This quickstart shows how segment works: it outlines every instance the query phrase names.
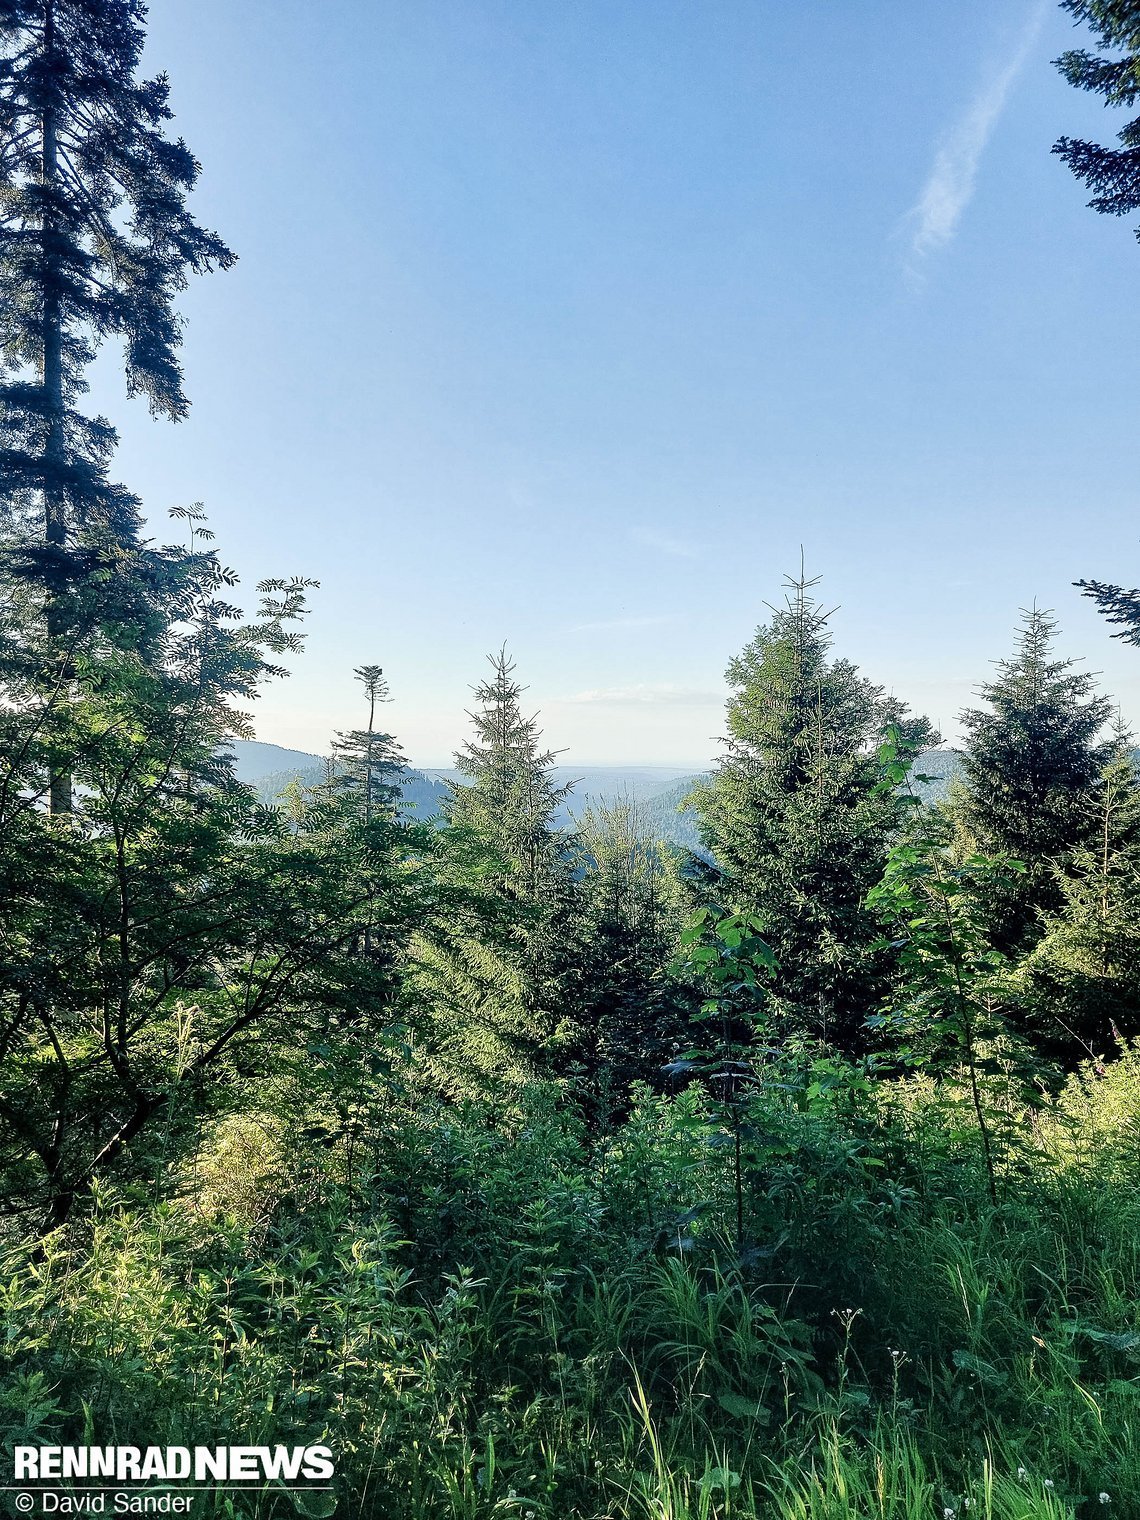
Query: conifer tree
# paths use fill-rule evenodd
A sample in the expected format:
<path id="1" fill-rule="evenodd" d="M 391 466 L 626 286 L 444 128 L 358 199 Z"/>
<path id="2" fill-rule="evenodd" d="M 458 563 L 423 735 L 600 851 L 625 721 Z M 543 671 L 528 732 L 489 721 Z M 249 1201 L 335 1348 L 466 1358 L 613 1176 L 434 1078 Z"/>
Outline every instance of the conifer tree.
<path id="1" fill-rule="evenodd" d="M 453 1095 L 493 1097 L 507 1102 L 526 1082 L 551 1071 L 564 1040 L 566 975 L 572 949 L 569 928 L 575 891 L 568 837 L 555 826 L 555 813 L 571 788 L 557 785 L 549 771 L 555 754 L 543 748 L 537 718 L 524 715 L 520 700 L 525 689 L 514 677 L 515 666 L 504 649 L 489 658 L 493 675 L 473 689 L 477 706 L 469 713 L 475 736 L 456 753 L 456 765 L 468 782 L 450 781 L 443 843 L 454 883 L 483 896 L 482 923 L 466 918 L 419 945 L 420 983 L 434 1009 L 430 1061 L 439 1083 Z"/>
<path id="2" fill-rule="evenodd" d="M 925 719 L 909 719 L 848 661 L 830 659 L 829 617 L 802 574 L 789 582 L 786 600 L 725 672 L 733 693 L 728 701 L 726 752 L 710 781 L 694 792 L 702 834 L 719 870 L 714 887 L 734 910 L 754 915 L 780 966 L 772 987 L 773 1006 L 783 1009 L 793 1027 L 842 1044 L 856 1043 L 860 1025 L 880 993 L 886 962 L 873 948 L 878 932 L 863 900 L 881 874 L 887 844 L 900 822 L 899 800 L 880 789 L 876 746 L 889 722 L 897 728 L 907 755 L 937 740 Z"/>
<path id="3" fill-rule="evenodd" d="M 474 688 L 477 709 L 468 713 L 475 730 L 475 738 L 465 743 L 455 755 L 456 767 L 470 782 L 448 782 L 451 794 L 447 810 L 450 822 L 479 839 L 500 863 L 505 890 L 514 895 L 531 901 L 543 896 L 543 889 L 565 873 L 565 847 L 554 825 L 554 815 L 573 787 L 557 785 L 550 772 L 556 754 L 542 748 L 536 717 L 525 717 L 519 701 L 525 689 L 514 677 L 515 665 L 504 649 L 488 658 L 494 675 Z"/>
<path id="4" fill-rule="evenodd" d="M 1062 0 L 1062 9 L 1091 27 L 1096 37 L 1097 54 L 1079 48 L 1067 51 L 1054 61 L 1064 78 L 1076 88 L 1101 94 L 1106 105 L 1132 108 L 1140 97 L 1140 4 L 1135 0 Z M 1140 209 L 1140 117 L 1129 122 L 1118 134 L 1119 149 L 1062 136 L 1051 150 L 1061 158 L 1094 195 L 1088 205 L 1099 212 L 1120 216 Z M 1116 57 L 1097 56 L 1114 51 L 1121 55 Z"/>
<path id="5" fill-rule="evenodd" d="M 1082 580 L 1074 583 L 1081 589 L 1082 594 L 1093 600 L 1098 610 L 1108 623 L 1118 626 L 1119 630 L 1112 637 L 1140 647 L 1140 588 L 1128 589 L 1118 585 L 1092 580 Z"/>
<path id="6" fill-rule="evenodd" d="M 348 851 L 360 893 L 358 950 L 365 959 L 385 959 L 395 939 L 386 927 L 384 895 L 392 881 L 394 857 L 407 850 L 411 832 L 403 826 L 399 814 L 401 791 L 399 779 L 407 770 L 406 761 L 394 736 L 376 728 L 377 707 L 390 699 L 388 684 L 379 665 L 365 665 L 354 670 L 368 706 L 367 727 L 337 734 L 326 764 L 326 780 L 293 802 L 298 827 L 307 832 L 339 836 L 339 847 Z"/>
<path id="7" fill-rule="evenodd" d="M 107 475 L 116 434 L 103 419 L 85 417 L 77 408 L 86 369 L 105 338 L 122 340 L 128 393 L 145 395 L 153 413 L 177 420 L 188 410 L 177 354 L 181 325 L 172 305 L 188 274 L 231 265 L 234 256 L 217 236 L 198 227 L 184 205 L 200 169 L 186 145 L 163 135 L 169 113 L 167 79 L 135 80 L 144 39 L 142 0 L 0 0 L 0 383 L 0 505 L 8 566 L 30 582 L 29 601 L 40 606 L 50 643 L 46 658 L 68 679 L 83 618 L 99 617 L 105 630 L 130 628 L 119 603 L 108 613 L 103 602 L 75 595 L 81 584 L 112 579 L 138 547 L 139 503 Z M 52 811 L 71 811 L 71 782 L 67 767 L 57 767 L 52 786 Z"/>
<path id="8" fill-rule="evenodd" d="M 601 1129 L 623 1113 L 632 1083 L 663 1084 L 666 1065 L 686 1043 L 689 1017 L 695 1006 L 692 996 L 668 970 L 685 917 L 686 896 L 677 866 L 678 852 L 655 838 L 635 803 L 626 800 L 587 808 L 579 822 L 578 835 L 582 858 L 580 894 L 576 923 L 566 928 L 575 938 L 569 997 L 572 1022 L 570 1065 L 579 1080 L 590 1116 Z"/>
<path id="9" fill-rule="evenodd" d="M 1103 1054 L 1122 1037 L 1133 1038 L 1140 1029 L 1140 771 L 1126 735 L 1119 731 L 1091 810 L 1086 841 L 1073 850 L 1066 869 L 1053 867 L 1060 905 L 1045 917 L 1042 937 L 1020 969 L 1023 1020 L 1037 1041 L 1068 1062 Z"/>
<path id="10" fill-rule="evenodd" d="M 1026 869 L 1007 895 L 993 902 L 995 943 L 1008 953 L 1035 939 L 1037 910 L 1059 904 L 1053 863 L 1063 863 L 1074 848 L 1089 841 L 1107 748 L 1097 738 L 1110 714 L 1111 702 L 1095 693 L 1092 676 L 1075 671 L 1073 661 L 1056 658 L 1052 652 L 1058 624 L 1047 612 L 1034 608 L 1024 613 L 1014 657 L 998 662 L 996 679 L 980 688 L 989 710 L 969 709 L 960 716 L 967 743 L 963 763 L 965 790 L 954 807 L 969 847 L 1023 861 Z"/>
<path id="11" fill-rule="evenodd" d="M 333 745 L 334 774 L 329 784 L 348 800 L 365 824 L 369 825 L 378 817 L 393 819 L 396 815 L 401 793 L 399 777 L 407 771 L 406 761 L 394 736 L 375 728 L 377 706 L 390 700 L 388 684 L 380 666 L 368 665 L 355 669 L 355 677 L 362 684 L 369 711 L 367 728 L 338 733 Z"/>

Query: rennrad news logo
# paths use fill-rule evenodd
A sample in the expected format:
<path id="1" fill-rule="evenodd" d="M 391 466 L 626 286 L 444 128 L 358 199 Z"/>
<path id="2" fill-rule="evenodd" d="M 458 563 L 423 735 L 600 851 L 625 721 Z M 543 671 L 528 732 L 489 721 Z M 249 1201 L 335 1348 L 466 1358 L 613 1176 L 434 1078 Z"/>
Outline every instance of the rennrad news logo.
<path id="1" fill-rule="evenodd" d="M 235 1445 L 211 1447 L 151 1446 L 15 1446 L 13 1475 L 16 1482 L 50 1478 L 104 1477 L 118 1482 L 193 1477 L 196 1482 L 332 1478 L 335 1470 L 330 1448 L 322 1445 L 276 1447 Z"/>
<path id="2" fill-rule="evenodd" d="M 312 1494 L 329 1490 L 318 1487 L 336 1476 L 332 1449 L 318 1444 L 288 1446 L 280 1444 L 199 1446 L 67 1445 L 40 1446 L 18 1445 L 13 1448 L 12 1482 L 5 1486 L 20 1514 L 151 1514 L 190 1513 L 199 1486 L 210 1489 L 224 1486 L 288 1488 Z M 120 1485 L 154 1485 L 146 1494 Z"/>

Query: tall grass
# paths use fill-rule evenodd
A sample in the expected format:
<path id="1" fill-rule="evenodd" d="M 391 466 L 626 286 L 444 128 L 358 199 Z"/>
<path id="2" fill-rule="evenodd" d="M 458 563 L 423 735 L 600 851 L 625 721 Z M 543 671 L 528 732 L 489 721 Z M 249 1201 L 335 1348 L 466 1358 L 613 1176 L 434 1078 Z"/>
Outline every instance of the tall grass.
<path id="1" fill-rule="evenodd" d="M 1083 1072 L 1024 1131 L 1003 1159 L 997 1208 L 955 1106 L 931 1083 L 883 1088 L 871 1118 L 773 1102 L 767 1125 L 784 1139 L 749 1180 L 746 1251 L 737 1255 L 732 1180 L 698 1094 L 643 1098 L 618 1134 L 593 1147 L 553 1095 L 494 1127 L 482 1112 L 389 1104 L 386 1131 L 357 1138 L 352 1164 L 331 1146 L 320 1172 L 290 1166 L 286 1119 L 259 1116 L 264 1166 L 251 1128 L 219 1127 L 214 1143 L 172 1179 L 165 1202 L 104 1195 L 93 1217 L 36 1255 L 13 1245 L 4 1260 L 1 1412 L 6 1442 L 83 1440 L 183 1445 L 327 1440 L 337 1452 L 340 1513 L 396 1520 L 836 1520 L 1041 1519 L 1140 1512 L 1140 1201 L 1134 1189 L 1140 1062 L 1130 1051 L 1102 1077 Z M 203 1496 L 195 1512 L 265 1517 L 294 1512 L 294 1500 L 273 1492 Z"/>

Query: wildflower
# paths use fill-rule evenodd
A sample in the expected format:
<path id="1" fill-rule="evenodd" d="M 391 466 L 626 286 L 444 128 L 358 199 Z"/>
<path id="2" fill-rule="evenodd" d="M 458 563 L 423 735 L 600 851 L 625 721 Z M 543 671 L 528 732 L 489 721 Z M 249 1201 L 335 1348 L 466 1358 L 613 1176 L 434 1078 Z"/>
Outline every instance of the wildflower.
<path id="1" fill-rule="evenodd" d="M 956 1512 L 951 1506 L 945 1506 L 943 1509 L 943 1520 L 955 1520 Z"/>
<path id="2" fill-rule="evenodd" d="M 1027 1476 L 1027 1471 L 1025 1467 L 1019 1466 L 1017 1470 L 1017 1476 L 1019 1480 L 1024 1480 Z"/>
<path id="3" fill-rule="evenodd" d="M 1051 1490 L 1054 1486 L 1054 1482 L 1050 1479 L 1044 1479 L 1044 1488 Z"/>
<path id="4" fill-rule="evenodd" d="M 524 1520 L 535 1520 L 535 1511 L 531 1510 L 524 1511 Z"/>
<path id="5" fill-rule="evenodd" d="M 963 1502 L 963 1509 L 970 1509 L 972 1505 L 972 1500 L 970 1497 L 966 1497 Z"/>
<path id="6" fill-rule="evenodd" d="M 1098 1495 L 1098 1502 L 1103 1505 L 1110 1503 L 1110 1496 L 1107 1492 L 1101 1491 Z"/>

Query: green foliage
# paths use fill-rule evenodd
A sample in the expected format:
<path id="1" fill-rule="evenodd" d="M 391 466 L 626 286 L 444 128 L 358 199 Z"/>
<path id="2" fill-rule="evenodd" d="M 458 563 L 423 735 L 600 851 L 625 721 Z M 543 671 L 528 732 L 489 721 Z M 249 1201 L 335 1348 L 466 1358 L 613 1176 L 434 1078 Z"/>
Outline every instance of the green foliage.
<path id="1" fill-rule="evenodd" d="M 1073 1520 L 1140 1494 L 1140 1211 L 1135 1188 L 1140 1127 L 1140 787 L 1132 758 L 1097 743 L 1107 705 L 1051 651 L 1052 622 L 1035 611 L 969 727 L 968 790 L 946 807 L 924 805 L 911 788 L 914 755 L 935 736 L 830 651 L 829 620 L 803 577 L 731 667 L 726 759 L 694 794 L 707 860 L 656 843 L 631 805 L 589 810 L 575 836 L 555 827 L 565 797 L 505 651 L 492 659 L 440 828 L 407 819 L 400 746 L 376 725 L 388 689 L 379 665 L 359 667 L 368 721 L 339 735 L 325 776 L 268 806 L 237 780 L 226 747 L 250 728 L 241 708 L 298 645 L 308 580 L 265 580 L 251 620 L 234 607 L 200 507 L 179 508 L 189 547 L 143 545 L 136 499 L 108 481 L 112 430 L 77 413 L 85 367 L 106 335 L 125 341 L 128 384 L 171 418 L 184 414 L 173 300 L 188 273 L 233 260 L 184 210 L 198 165 L 165 136 L 166 80 L 136 83 L 144 8 L 133 0 L 0 0 L 2 543 L 0 606 L 0 1437 L 7 1441 L 327 1442 L 338 1458 L 336 1496 L 207 1490 L 195 1506 L 216 1516 L 354 1513 L 377 1520 L 924 1520 Z M 1133 6 L 1071 2 L 1066 8 L 1133 54 L 1140 32 Z M 1131 103 L 1134 68 L 1070 54 L 1072 81 Z M 1062 150 L 1118 211 L 1115 165 L 1086 160 Z M 1092 1056 L 1069 1075 L 1044 1059 Z M 1128 625 L 1131 592 L 1107 606 Z"/>
<path id="2" fill-rule="evenodd" d="M 571 788 L 556 786 L 549 771 L 555 755 L 542 749 L 537 720 L 525 717 L 519 704 L 523 689 L 504 650 L 489 659 L 494 675 L 474 689 L 478 706 L 470 715 L 476 736 L 456 754 L 457 766 L 470 782 L 450 782 L 441 860 L 446 877 L 466 895 L 471 912 L 439 927 L 419 945 L 417 982 L 428 1005 L 424 1028 L 431 1066 L 443 1088 L 458 1097 L 497 1096 L 511 1103 L 526 1079 L 549 1076 L 572 1043 L 565 989 L 574 948 L 571 923 L 576 895 L 569 839 L 554 826 L 553 815 Z"/>
<path id="3" fill-rule="evenodd" d="M 475 836 L 497 863 L 500 890 L 531 902 L 543 898 L 564 874 L 563 844 L 553 825 L 553 814 L 572 788 L 556 786 L 549 772 L 556 754 L 540 749 L 541 736 L 535 718 L 524 717 L 519 701 L 525 689 L 513 677 L 515 666 L 503 648 L 497 656 L 488 656 L 494 676 L 473 689 L 478 709 L 469 715 L 476 734 L 454 757 L 461 773 L 471 778 L 468 783 L 449 782 L 451 798 L 446 811 L 452 825 Z"/>
<path id="4" fill-rule="evenodd" d="M 526 1117 L 492 1130 L 482 1109 L 432 1108 L 385 1077 L 367 1125 L 303 1161 L 269 1108 L 240 1127 L 219 1119 L 200 1158 L 179 1165 L 169 1203 L 128 1205 L 104 1192 L 86 1233 L 51 1237 L 41 1257 L 13 1248 L 3 1266 L 5 1439 L 33 1430 L 43 1442 L 146 1429 L 154 1442 L 326 1440 L 337 1450 L 341 1508 L 380 1520 L 533 1514 L 550 1517 L 928 1515 L 930 1504 L 999 1517 L 1088 1514 L 1102 1491 L 1121 1509 L 1140 1478 L 1134 1369 L 1140 1332 L 1131 1291 L 1140 1229 L 1126 1138 L 1140 1109 L 1137 1054 L 1130 1049 L 1104 1079 L 1089 1067 L 1019 1140 L 1021 1162 L 997 1211 L 955 1133 L 959 1122 L 929 1078 L 900 1084 L 855 1114 L 844 1097 L 806 1104 L 806 1089 L 768 1083 L 760 1099 L 786 1150 L 761 1168 L 756 1206 L 769 1212 L 770 1252 L 749 1269 L 717 1259 L 732 1226 L 731 1163 L 696 1087 L 675 1098 L 646 1095 L 606 1146 L 592 1154 L 568 1110 L 532 1091 Z M 919 1147 L 941 1155 L 937 1197 L 910 1189 Z M 848 1164 L 829 1182 L 829 1166 L 869 1138 L 878 1167 Z M 289 1513 L 285 1498 L 247 1501 L 260 1516 Z M 297 1088 L 279 1094 L 295 1126 Z"/>
<path id="5" fill-rule="evenodd" d="M 828 614 L 810 593 L 814 583 L 792 580 L 786 601 L 727 670 L 733 693 L 727 707 L 727 752 L 710 781 L 693 792 L 704 839 L 720 871 L 713 889 L 739 910 L 755 916 L 779 963 L 772 998 L 790 1026 L 850 1048 L 858 1043 L 863 1017 L 880 993 L 890 965 L 876 948 L 877 932 L 863 901 L 879 876 L 886 847 L 900 825 L 902 811 L 893 793 L 882 791 L 875 749 L 888 723 L 894 723 L 912 754 L 933 739 L 926 720 L 903 720 L 899 708 L 846 661 L 829 659 Z"/>
<path id="6" fill-rule="evenodd" d="M 666 970 L 686 906 L 676 852 L 652 836 L 639 805 L 628 801 L 588 808 L 578 823 L 579 877 L 574 920 L 563 929 L 573 943 L 573 956 L 566 974 L 566 998 L 571 1026 L 567 1062 L 596 1125 L 609 1129 L 615 1114 L 624 1112 L 634 1082 L 662 1086 L 666 1065 L 683 1043 L 694 999 Z"/>
<path id="7" fill-rule="evenodd" d="M 1024 613 L 1015 657 L 999 662 L 997 678 L 980 689 L 990 710 L 968 710 L 961 715 L 969 746 L 962 762 L 967 787 L 956 810 L 965 838 L 964 849 L 1019 859 L 1027 868 L 1017 884 L 1009 890 L 998 887 L 993 896 L 992 925 L 996 941 L 1005 951 L 1024 948 L 1038 937 L 1037 911 L 1057 906 L 1059 893 L 1052 862 L 1064 860 L 1069 851 L 1090 841 L 1095 827 L 1096 801 L 1108 748 L 1097 739 L 1111 713 L 1111 702 L 1095 693 L 1091 676 L 1073 671 L 1074 662 L 1052 657 L 1056 622 L 1037 608 Z"/>
<path id="8" fill-rule="evenodd" d="M 984 1156 L 991 1197 L 996 1204 L 996 1177 L 994 1147 L 980 1089 L 982 1044 L 992 1044 L 1002 1033 L 1001 1011 L 1008 968 L 1003 956 L 990 946 L 987 925 L 989 902 L 1023 863 L 1006 858 L 976 854 L 955 862 L 948 851 L 948 831 L 938 814 L 919 816 L 907 838 L 891 849 L 882 881 L 868 894 L 868 906 L 895 937 L 882 943 L 897 953 L 901 975 L 887 1002 L 887 1011 L 868 1019 L 869 1027 L 889 1030 L 904 1041 L 895 1057 L 923 1069 L 950 1059 L 964 1065 Z M 881 751 L 889 782 L 901 780 L 904 771 L 897 758 L 897 742 L 892 735 Z"/>
<path id="9" fill-rule="evenodd" d="M 1118 49 L 1121 56 L 1110 58 L 1077 49 L 1068 50 L 1054 62 L 1064 78 L 1074 87 L 1102 95 L 1106 105 L 1132 107 L 1140 96 L 1140 7 L 1135 0 L 1060 0 L 1063 9 L 1092 28 L 1099 54 Z M 1133 120 L 1117 134 L 1122 147 L 1115 149 L 1062 136 L 1051 150 L 1063 159 L 1078 179 L 1094 192 L 1090 207 L 1102 213 L 1123 216 L 1140 207 L 1140 170 L 1137 163 L 1137 150 L 1140 146 L 1140 120 Z"/>
<path id="10" fill-rule="evenodd" d="M 1042 938 L 1020 965 L 1022 1016 L 1038 1045 L 1070 1060 L 1112 1048 L 1121 1029 L 1134 1030 L 1140 1025 L 1140 781 L 1135 760 L 1122 743 L 1103 772 L 1088 843 L 1073 852 L 1064 868 L 1054 865 L 1061 906 L 1042 920 Z"/>

